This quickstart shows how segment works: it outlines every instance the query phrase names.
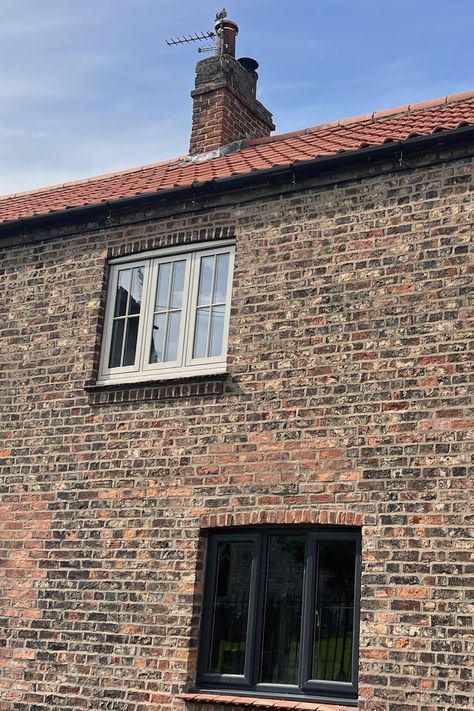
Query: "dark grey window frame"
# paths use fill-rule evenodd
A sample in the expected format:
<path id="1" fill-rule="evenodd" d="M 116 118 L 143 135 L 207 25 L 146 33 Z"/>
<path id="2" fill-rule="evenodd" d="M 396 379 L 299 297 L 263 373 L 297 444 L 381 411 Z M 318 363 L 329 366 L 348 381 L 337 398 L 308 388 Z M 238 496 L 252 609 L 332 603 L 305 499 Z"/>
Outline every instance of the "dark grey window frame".
<path id="1" fill-rule="evenodd" d="M 225 693 L 233 692 L 243 695 L 308 700 L 331 700 L 342 702 L 355 700 L 357 696 L 357 676 L 359 649 L 360 578 L 361 558 L 361 529 L 325 526 L 317 527 L 276 526 L 235 531 L 217 530 L 209 534 L 206 572 L 198 663 L 197 689 Z M 301 648 L 298 685 L 272 684 L 257 682 L 263 633 L 263 611 L 268 543 L 271 535 L 304 535 L 306 539 L 305 549 L 303 595 L 301 627 Z M 314 603 L 316 595 L 316 571 L 315 554 L 318 542 L 325 540 L 353 540 L 355 544 L 354 614 L 353 625 L 352 679 L 350 683 L 310 679 L 311 647 L 314 628 Z M 253 546 L 247 638 L 244 675 L 216 674 L 207 671 L 211 652 L 212 618 L 217 576 L 217 555 L 219 542 L 251 542 Z"/>

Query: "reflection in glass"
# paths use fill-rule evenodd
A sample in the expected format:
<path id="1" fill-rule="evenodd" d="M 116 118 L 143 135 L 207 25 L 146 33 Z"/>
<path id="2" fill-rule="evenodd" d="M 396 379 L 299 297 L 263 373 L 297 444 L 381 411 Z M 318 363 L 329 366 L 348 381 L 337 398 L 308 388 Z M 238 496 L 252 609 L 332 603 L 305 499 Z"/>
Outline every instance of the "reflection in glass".
<path id="1" fill-rule="evenodd" d="M 203 257 L 200 262 L 200 272 L 198 298 L 194 336 L 193 353 L 193 358 L 219 357 L 222 353 L 224 334 L 225 307 L 228 285 L 229 253 L 224 253 L 211 256 Z"/>
<path id="2" fill-rule="evenodd" d="M 213 256 L 208 256 L 201 259 L 200 275 L 198 297 L 198 305 L 209 305 L 211 302 L 211 298 L 213 282 L 213 276 L 215 257 Z"/>
<path id="3" fill-rule="evenodd" d="M 222 347 L 224 324 L 224 320 L 225 310 L 224 306 L 217 306 L 212 309 L 211 326 L 209 351 L 208 356 L 219 356 L 222 351 Z"/>
<path id="4" fill-rule="evenodd" d="M 132 282 L 131 292 L 130 295 L 129 314 L 139 314 L 142 296 L 143 279 L 144 277 L 143 267 L 133 269 Z"/>
<path id="5" fill-rule="evenodd" d="M 180 312 L 170 312 L 169 315 L 166 350 L 165 357 L 165 361 L 174 361 L 177 357 L 179 333 L 180 317 Z"/>
<path id="6" fill-rule="evenodd" d="M 177 361 L 178 351 L 184 283 L 186 260 L 162 263 L 159 266 L 152 339 L 149 362 L 153 363 Z"/>
<path id="7" fill-rule="evenodd" d="M 133 365 L 135 361 L 135 354 L 137 341 L 139 317 L 132 317 L 127 320 L 127 332 L 123 360 L 123 365 L 126 366 Z"/>
<path id="8" fill-rule="evenodd" d="M 156 314 L 154 317 L 153 326 L 151 348 L 150 359 L 150 363 L 162 362 L 164 359 L 164 340 L 166 324 L 166 314 Z"/>
<path id="9" fill-rule="evenodd" d="M 117 287 L 117 291 L 116 295 L 114 317 L 123 316 L 126 314 L 127 310 L 128 296 L 130 284 L 130 276 L 131 272 L 130 268 L 125 270 L 120 270 L 118 274 Z"/>
<path id="10" fill-rule="evenodd" d="M 354 541 L 322 541 L 319 545 L 318 577 L 316 595 L 315 626 L 313 649 L 312 678 L 331 681 L 351 682 L 352 672 L 353 623 L 354 613 L 354 584 L 356 548 Z"/>
<path id="11" fill-rule="evenodd" d="M 118 319 L 113 322 L 113 326 L 109 362 L 108 368 L 117 367 L 121 365 L 121 361 L 123 337 L 124 331 L 125 319 Z"/>
<path id="12" fill-rule="evenodd" d="M 156 299 L 155 311 L 165 310 L 168 308 L 169 298 L 169 288 L 172 263 L 163 263 L 159 265 L 158 280 Z"/>
<path id="13" fill-rule="evenodd" d="M 305 536 L 270 536 L 264 609 L 264 628 L 261 664 L 261 682 L 272 683 L 298 684 L 298 676 L 303 583 Z"/>
<path id="14" fill-rule="evenodd" d="M 216 273 L 214 289 L 213 302 L 218 303 L 225 302 L 226 300 L 228 277 L 229 253 L 217 255 L 216 262 Z"/>
<path id="15" fill-rule="evenodd" d="M 197 311 L 193 355 L 194 358 L 201 358 L 207 356 L 208 334 L 210 310 L 209 308 L 202 308 Z"/>
<path id="16" fill-rule="evenodd" d="M 181 309 L 182 305 L 184 284 L 185 266 L 185 261 L 180 261 L 178 262 L 174 262 L 172 286 L 170 304 L 171 309 Z"/>
<path id="17" fill-rule="evenodd" d="M 209 669 L 210 673 L 225 674 L 244 674 L 246 640 L 252 559 L 252 542 L 242 542 L 220 543 L 218 549 L 216 587 L 213 612 L 210 660 Z"/>
<path id="18" fill-rule="evenodd" d="M 118 270 L 117 284 L 109 361 L 109 368 L 134 365 L 135 360 L 140 310 L 141 305 L 144 275 L 143 266 L 138 268 Z"/>

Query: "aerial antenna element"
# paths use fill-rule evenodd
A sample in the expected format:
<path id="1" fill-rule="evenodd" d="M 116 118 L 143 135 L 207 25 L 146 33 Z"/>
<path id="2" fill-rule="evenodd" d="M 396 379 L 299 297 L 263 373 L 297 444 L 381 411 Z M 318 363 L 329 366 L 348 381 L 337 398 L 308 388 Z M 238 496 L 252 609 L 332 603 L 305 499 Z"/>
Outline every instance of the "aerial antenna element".
<path id="1" fill-rule="evenodd" d="M 186 35 L 165 41 L 168 46 L 173 46 L 191 43 L 194 42 L 199 42 L 215 38 L 215 33 L 211 31 L 197 33 Z"/>
<path id="2" fill-rule="evenodd" d="M 227 12 L 224 7 L 215 17 L 215 31 L 207 31 L 186 35 L 165 41 L 168 46 L 174 46 L 209 40 L 214 40 L 215 44 L 208 46 L 202 46 L 198 47 L 198 52 L 213 52 L 218 56 L 225 54 L 229 54 L 235 57 L 235 38 L 238 31 L 237 25 L 233 22 L 227 19 Z"/>

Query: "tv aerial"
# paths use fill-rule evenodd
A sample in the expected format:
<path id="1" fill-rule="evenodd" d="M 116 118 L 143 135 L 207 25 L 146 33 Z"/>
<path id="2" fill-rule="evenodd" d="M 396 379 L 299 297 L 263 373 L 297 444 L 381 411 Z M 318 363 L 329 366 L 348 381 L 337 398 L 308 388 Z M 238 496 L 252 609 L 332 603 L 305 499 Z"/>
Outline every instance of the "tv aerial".
<path id="1" fill-rule="evenodd" d="M 215 18 L 216 26 L 216 31 L 210 31 L 199 32 L 176 37 L 165 41 L 168 46 L 176 46 L 199 42 L 205 42 L 209 40 L 213 40 L 214 44 L 210 46 L 202 46 L 198 47 L 198 53 L 211 52 L 222 53 L 223 49 L 221 38 L 223 31 L 221 25 L 227 16 L 225 8 L 217 13 Z"/>

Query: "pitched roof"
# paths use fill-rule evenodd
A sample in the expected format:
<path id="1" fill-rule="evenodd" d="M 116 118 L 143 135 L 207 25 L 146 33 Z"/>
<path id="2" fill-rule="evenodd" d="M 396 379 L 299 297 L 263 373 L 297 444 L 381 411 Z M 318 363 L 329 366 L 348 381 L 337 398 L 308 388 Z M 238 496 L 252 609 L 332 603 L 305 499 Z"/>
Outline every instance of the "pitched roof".
<path id="1" fill-rule="evenodd" d="M 415 136 L 428 136 L 439 131 L 447 131 L 474 124 L 474 91 L 405 106 L 326 124 L 290 133 L 243 141 L 239 151 L 199 162 L 191 162 L 182 157 L 137 168 L 17 194 L 0 197 L 0 224 L 12 221 L 60 212 L 73 208 L 85 207 L 141 195 L 152 194 L 164 190 L 201 184 L 223 178 L 248 174 L 280 166 L 356 151 L 366 147 L 376 147 L 388 142 L 403 141 Z"/>

